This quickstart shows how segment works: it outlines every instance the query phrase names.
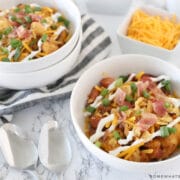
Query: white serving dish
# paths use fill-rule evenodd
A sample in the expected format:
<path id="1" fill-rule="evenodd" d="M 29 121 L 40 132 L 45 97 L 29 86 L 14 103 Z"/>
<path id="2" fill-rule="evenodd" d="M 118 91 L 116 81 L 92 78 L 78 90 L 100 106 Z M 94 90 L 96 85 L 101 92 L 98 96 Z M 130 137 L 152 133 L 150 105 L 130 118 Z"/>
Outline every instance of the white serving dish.
<path id="1" fill-rule="evenodd" d="M 42 87 L 49 84 L 54 82 L 57 80 L 70 70 L 74 65 L 77 59 L 80 52 L 81 46 L 82 36 L 82 32 L 79 37 L 78 41 L 71 53 L 61 61 L 55 64 L 41 70 L 32 72 L 22 73 L 4 73 L 0 71 L 0 87 L 12 89 L 18 89 L 16 90 L 35 88 Z"/>
<path id="2" fill-rule="evenodd" d="M 180 1 L 178 0 L 166 0 L 166 6 L 169 12 L 174 13 L 179 16 L 180 16 Z"/>
<path id="3" fill-rule="evenodd" d="M 70 39 L 64 46 L 60 48 L 56 51 L 44 57 L 36 59 L 36 60 L 24 62 L 12 62 L 14 63 L 8 62 L 0 62 L 0 72 L 19 73 L 26 72 L 30 72 L 39 70 L 55 64 L 65 58 L 72 50 L 75 46 L 78 40 L 79 36 L 81 32 L 81 18 L 79 10 L 71 0 L 55 0 L 51 1 L 43 0 L 45 1 L 37 0 L 7 0 L 5 4 L 4 1 L 0 1 L 0 8 L 3 9 L 8 9 L 20 3 L 28 3 L 26 4 L 34 3 L 38 4 L 42 6 L 49 6 L 57 8 L 60 12 L 61 12 L 69 19 L 72 24 L 72 28 L 71 29 L 72 33 L 72 37 Z"/>
<path id="4" fill-rule="evenodd" d="M 88 10 L 96 13 L 109 14 L 123 14 L 127 12 L 133 1 L 134 0 L 113 0 L 113 2 L 112 4 L 112 0 L 105 0 L 101 1 L 93 0 L 86 0 L 86 6 Z"/>
<path id="5" fill-rule="evenodd" d="M 117 77 L 120 75 L 125 75 L 131 73 L 135 73 L 143 71 L 149 74 L 156 75 L 160 75 L 164 74 L 169 76 L 171 79 L 173 87 L 176 93 L 180 96 L 180 70 L 176 67 L 160 59 L 154 57 L 142 55 L 137 55 L 134 54 L 130 55 L 123 55 L 111 57 L 107 59 L 96 64 L 87 70 L 80 78 L 73 89 L 70 102 L 70 106 L 72 121 L 76 131 L 80 139 L 87 149 L 94 155 L 99 159 L 104 162 L 108 165 L 120 170 L 125 170 L 129 172 L 133 171 L 137 172 L 140 171 L 141 173 L 153 170 L 157 171 L 163 168 L 165 169 L 170 168 L 177 163 L 180 163 L 180 154 L 163 161 L 155 162 L 143 163 L 133 162 L 121 159 L 111 155 L 105 152 L 97 147 L 92 143 L 90 141 L 86 136 L 84 132 L 84 109 L 87 97 L 93 86 L 97 84 L 103 77 L 104 73 L 110 75 L 108 76 Z"/>
<path id="6" fill-rule="evenodd" d="M 135 40 L 126 36 L 127 29 L 131 21 L 132 16 L 134 12 L 138 9 L 141 9 L 151 15 L 157 15 L 163 17 L 172 17 L 173 15 L 168 12 L 167 11 L 156 8 L 155 7 L 142 5 L 142 6 L 135 7 L 131 8 L 127 15 L 119 26 L 117 30 L 118 42 L 119 40 L 120 47 L 123 53 L 130 53 L 145 54 L 161 58 L 161 59 L 168 60 L 173 59 L 173 58 L 178 56 L 180 49 L 180 44 L 178 43 L 176 47 L 172 50 L 167 50 L 167 49 L 155 46 L 145 43 Z M 179 22 L 180 22 L 179 18 L 178 21 Z"/>

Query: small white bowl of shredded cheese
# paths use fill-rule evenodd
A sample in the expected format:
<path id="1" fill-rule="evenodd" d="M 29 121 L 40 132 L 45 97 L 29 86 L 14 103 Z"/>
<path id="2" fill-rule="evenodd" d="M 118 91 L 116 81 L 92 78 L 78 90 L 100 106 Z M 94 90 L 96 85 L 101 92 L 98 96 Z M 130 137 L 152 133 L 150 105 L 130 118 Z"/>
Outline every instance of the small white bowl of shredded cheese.
<path id="1" fill-rule="evenodd" d="M 71 95 L 70 106 L 72 121 L 76 131 L 80 139 L 87 149 L 94 155 L 99 159 L 104 162 L 108 165 L 121 170 L 141 172 L 149 172 L 155 170 L 157 171 L 163 168 L 169 168 L 175 165 L 180 162 L 180 157 L 176 152 L 165 160 L 161 161 L 147 162 L 135 162 L 116 157 L 119 152 L 124 150 L 121 147 L 109 152 L 105 151 L 98 147 L 96 147 L 100 144 L 95 144 L 94 141 L 103 135 L 104 131 L 103 127 L 104 127 L 103 122 L 107 122 L 108 122 L 114 118 L 112 114 L 100 120 L 104 121 L 100 123 L 98 125 L 94 135 L 89 138 L 85 135 L 85 130 L 87 127 L 85 121 L 85 116 L 87 115 L 85 112 L 85 107 L 87 104 L 87 98 L 93 87 L 99 83 L 102 78 L 106 77 L 110 77 L 117 78 L 121 75 L 129 75 L 129 78 L 132 80 L 131 74 L 132 75 L 142 71 L 146 73 L 156 77 L 157 78 L 152 78 L 152 81 L 156 82 L 162 79 L 167 79 L 171 81 L 173 90 L 179 97 L 180 93 L 180 78 L 179 80 L 180 73 L 179 69 L 172 65 L 160 59 L 153 57 L 145 55 L 131 54 L 126 54 L 128 55 L 123 55 L 111 57 L 103 61 L 96 64 L 92 67 L 87 70 L 80 78 L 76 84 Z M 120 139 L 119 142 L 123 145 L 128 144 L 132 138 L 131 132 L 126 139 Z M 168 125 L 170 126 L 180 122 L 180 118 L 178 117 Z M 97 96 L 93 104 L 95 107 L 100 105 L 95 101 L 102 96 Z M 179 107 L 179 103 L 180 101 L 176 98 L 177 102 L 173 101 L 174 105 Z M 152 139 L 158 136 L 159 131 L 152 135 Z M 113 82 L 107 87 L 110 91 L 112 88 Z M 95 133 L 100 130 L 100 135 Z M 111 96 L 109 96 L 109 100 L 111 100 Z M 162 88 L 159 85 L 158 88 Z M 125 145 L 124 148 L 128 148 Z"/>
<path id="2" fill-rule="evenodd" d="M 179 44 L 180 32 L 179 28 L 180 24 L 179 17 L 176 17 L 176 15 L 167 11 L 148 5 L 142 5 L 136 6 L 131 8 L 117 29 L 117 36 L 119 43 L 121 49 L 123 53 L 131 53 L 144 54 L 153 56 L 169 61 L 173 61 L 179 57 L 179 52 L 180 46 Z"/>

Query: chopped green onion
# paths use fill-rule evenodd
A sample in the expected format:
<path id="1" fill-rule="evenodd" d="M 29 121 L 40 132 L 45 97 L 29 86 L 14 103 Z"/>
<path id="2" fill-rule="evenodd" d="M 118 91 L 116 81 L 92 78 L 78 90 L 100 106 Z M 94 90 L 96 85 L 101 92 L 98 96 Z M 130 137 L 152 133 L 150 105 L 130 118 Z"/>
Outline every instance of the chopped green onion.
<path id="1" fill-rule="evenodd" d="M 56 30 L 57 28 L 57 26 L 53 24 L 52 26 L 51 24 L 51 29 Z"/>
<path id="2" fill-rule="evenodd" d="M 15 53 L 14 57 L 13 57 L 16 62 L 18 60 L 20 56 L 20 51 L 21 53 L 20 48 L 17 48 Z"/>
<path id="3" fill-rule="evenodd" d="M 32 21 L 31 17 L 29 16 L 25 16 L 25 19 L 27 23 L 31 23 Z"/>
<path id="4" fill-rule="evenodd" d="M 101 96 L 105 97 L 109 92 L 109 90 L 105 88 L 101 91 Z"/>
<path id="5" fill-rule="evenodd" d="M 48 36 L 46 35 L 48 34 L 43 34 L 41 38 L 42 42 L 45 42 L 46 41 Z"/>
<path id="6" fill-rule="evenodd" d="M 22 47 L 22 42 L 20 40 L 16 39 L 11 39 L 10 43 L 13 49 L 14 47 L 14 49 Z"/>
<path id="7" fill-rule="evenodd" d="M 95 144 L 96 146 L 100 148 L 102 144 L 100 141 L 96 141 Z"/>
<path id="8" fill-rule="evenodd" d="M 176 132 L 176 128 L 172 127 L 173 128 L 168 127 L 168 130 L 170 134 L 175 133 Z"/>
<path id="9" fill-rule="evenodd" d="M 89 106 L 86 108 L 86 112 L 87 111 L 91 113 L 94 113 L 96 110 L 97 109 L 91 106 Z"/>
<path id="10" fill-rule="evenodd" d="M 43 19 L 42 18 L 41 23 L 47 23 L 47 20 L 45 19 Z"/>
<path id="11" fill-rule="evenodd" d="M 150 96 L 150 94 L 145 90 L 142 92 L 144 97 L 148 99 Z"/>
<path id="12" fill-rule="evenodd" d="M 105 97 L 102 101 L 102 103 L 104 106 L 108 106 L 110 104 L 110 100 L 106 98 Z"/>
<path id="13" fill-rule="evenodd" d="M 170 103 L 169 102 L 165 102 L 164 105 L 165 108 L 169 108 L 170 107 Z"/>
<path id="14" fill-rule="evenodd" d="M 121 138 L 121 137 L 118 131 L 113 131 L 113 135 L 116 140 L 122 139 Z"/>
<path id="15" fill-rule="evenodd" d="M 4 47 L 0 47 L 0 51 L 1 50 L 3 54 L 8 54 L 9 53 L 8 49 Z"/>
<path id="16" fill-rule="evenodd" d="M 161 83 L 167 92 L 170 92 L 171 90 L 171 84 L 170 80 L 163 80 Z"/>
<path id="17" fill-rule="evenodd" d="M 115 83 L 115 86 L 118 87 L 122 86 L 123 82 L 123 79 L 122 78 L 118 78 Z"/>
<path id="18" fill-rule="evenodd" d="M 33 11 L 35 12 L 36 11 L 41 11 L 41 7 L 35 6 L 37 7 L 34 7 Z"/>
<path id="19" fill-rule="evenodd" d="M 16 16 L 11 16 L 11 21 L 16 21 Z"/>
<path id="20" fill-rule="evenodd" d="M 9 27 L 5 29 L 3 33 L 5 34 L 3 35 L 7 35 L 12 32 L 12 28 L 10 27 Z"/>
<path id="21" fill-rule="evenodd" d="M 23 24 L 23 20 L 20 18 L 16 18 L 16 22 L 20 23 L 18 24 Z"/>
<path id="22" fill-rule="evenodd" d="M 135 83 L 133 83 L 135 82 L 131 83 L 130 87 L 131 85 L 131 89 L 133 96 L 137 91 L 137 87 Z"/>
<path id="23" fill-rule="evenodd" d="M 137 115 L 139 115 L 143 112 L 141 110 L 137 110 L 135 113 Z"/>
<path id="24" fill-rule="evenodd" d="M 2 39 L 3 35 L 4 34 L 0 33 L 0 41 Z"/>
<path id="25" fill-rule="evenodd" d="M 2 58 L 2 61 L 5 62 L 10 62 L 9 58 Z"/>
<path id="26" fill-rule="evenodd" d="M 126 95 L 126 96 L 125 100 L 131 103 L 135 101 L 134 100 L 132 96 L 130 95 Z"/>
<path id="27" fill-rule="evenodd" d="M 20 11 L 20 7 L 19 9 L 18 7 L 14 9 L 14 13 L 15 11 L 16 13 Z"/>
<path id="28" fill-rule="evenodd" d="M 172 128 L 165 126 L 164 126 L 160 127 L 161 138 L 162 137 L 166 137 L 170 135 L 171 134 L 176 132 L 176 128 L 172 127 Z"/>
<path id="29" fill-rule="evenodd" d="M 168 137 L 169 135 L 168 127 L 166 126 L 162 126 L 161 128 L 160 126 L 160 131 L 161 137 Z"/>
<path id="30" fill-rule="evenodd" d="M 119 78 L 122 78 L 124 84 L 128 79 L 128 76 L 125 76 L 121 75 L 123 76 L 119 76 Z"/>
<path id="31" fill-rule="evenodd" d="M 58 22 L 63 22 L 66 27 L 69 27 L 70 22 L 66 19 L 64 17 L 60 16 L 59 18 L 58 16 Z"/>
<path id="32" fill-rule="evenodd" d="M 25 13 L 27 13 L 28 14 L 33 12 L 33 11 L 30 5 L 25 5 Z"/>
<path id="33" fill-rule="evenodd" d="M 121 111 L 126 111 L 130 108 L 129 107 L 125 105 L 123 106 L 122 106 L 118 109 Z"/>

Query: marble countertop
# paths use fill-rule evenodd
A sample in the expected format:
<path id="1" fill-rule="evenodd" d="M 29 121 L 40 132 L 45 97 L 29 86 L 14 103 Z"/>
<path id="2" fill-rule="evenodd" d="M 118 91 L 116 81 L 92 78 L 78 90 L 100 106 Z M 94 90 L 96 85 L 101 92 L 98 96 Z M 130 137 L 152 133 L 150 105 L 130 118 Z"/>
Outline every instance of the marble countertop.
<path id="1" fill-rule="evenodd" d="M 34 141 L 37 144 L 41 128 L 44 123 L 49 120 L 57 120 L 61 126 L 65 128 L 72 146 L 73 158 L 71 163 L 64 173 L 64 179 L 67 180 L 125 180 L 146 180 L 163 179 L 162 177 L 169 176 L 164 179 L 180 179 L 179 167 L 173 167 L 168 170 L 164 170 L 163 167 L 161 172 L 155 170 L 151 172 L 141 173 L 136 173 L 127 171 L 123 171 L 117 170 L 108 166 L 100 161 L 95 157 L 89 153 L 87 149 L 83 146 L 78 137 L 71 123 L 70 111 L 69 106 L 69 96 L 59 99 L 47 100 L 30 108 L 19 111 L 14 114 L 14 118 L 12 122 L 13 123 L 23 128 Z M 91 14 L 105 29 L 111 37 L 113 42 L 112 51 L 111 55 L 121 54 L 116 37 L 116 30 L 118 25 L 123 17 L 119 16 L 103 15 Z M 0 155 L 0 180 L 31 180 L 26 174 L 21 171 L 10 168 L 5 162 L 1 154 Z M 56 175 L 46 169 L 40 164 L 35 170 L 40 178 L 38 179 L 47 180 L 56 180 Z M 107 23 L 111 21 L 111 24 Z"/>

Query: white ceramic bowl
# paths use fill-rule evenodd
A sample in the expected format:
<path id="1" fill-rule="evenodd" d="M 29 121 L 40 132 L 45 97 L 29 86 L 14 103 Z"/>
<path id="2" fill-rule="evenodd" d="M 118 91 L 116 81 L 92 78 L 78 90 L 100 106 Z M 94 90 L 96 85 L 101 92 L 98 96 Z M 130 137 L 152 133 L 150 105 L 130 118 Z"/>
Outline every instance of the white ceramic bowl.
<path id="1" fill-rule="evenodd" d="M 133 13 L 138 9 L 141 9 L 151 15 L 157 15 L 161 17 L 172 17 L 173 15 L 168 12 L 164 10 L 159 9 L 151 6 L 145 6 L 141 5 L 143 6 L 134 7 L 130 9 L 127 15 L 119 26 L 117 30 L 117 34 L 120 46 L 121 49 L 123 53 L 130 53 L 145 54 L 161 58 L 161 59 L 168 60 L 173 59 L 173 58 L 178 56 L 180 49 L 180 44 L 178 43 L 176 47 L 172 50 L 167 50 L 167 49 L 155 46 L 130 38 L 126 35 L 127 33 L 127 29 L 131 21 Z M 179 18 L 178 20 L 177 18 L 178 22 L 180 22 Z"/>
<path id="2" fill-rule="evenodd" d="M 39 70 L 55 64 L 65 58 L 74 48 L 78 40 L 79 36 L 81 32 L 81 19 L 79 10 L 71 0 L 54 0 L 50 1 L 46 0 L 43 1 L 39 0 L 7 0 L 5 4 L 4 1 L 0 1 L 0 7 L 3 9 L 8 9 L 20 3 L 28 3 L 26 4 L 34 3 L 38 4 L 42 6 L 48 6 L 56 8 L 65 15 L 70 22 L 71 22 L 71 26 L 72 36 L 68 42 L 62 47 L 60 48 L 56 51 L 48 55 L 41 58 L 36 59 L 36 60 L 24 62 L 12 62 L 14 63 L 8 62 L 0 62 L 0 72 L 19 73 L 26 72 L 30 72 Z"/>
<path id="3" fill-rule="evenodd" d="M 34 88 L 42 87 L 51 83 L 55 82 L 57 80 L 70 70 L 74 65 L 75 64 L 81 49 L 82 34 L 80 34 L 78 41 L 74 48 L 69 55 L 59 62 L 58 62 L 55 64 L 41 70 L 32 72 L 22 73 L 6 73 L 0 72 L 0 87 L 6 88 L 19 90 L 23 89 L 27 89 Z"/>
<path id="4" fill-rule="evenodd" d="M 86 71 L 80 78 L 76 84 L 74 88 L 71 96 L 70 105 L 72 120 L 76 131 L 80 139 L 85 146 L 91 153 L 104 162 L 109 165 L 115 168 L 122 170 L 128 170 L 129 172 L 134 171 L 139 171 L 143 172 L 153 170 L 157 172 L 163 167 L 164 169 L 172 167 L 175 163 L 180 163 L 180 156 L 179 154 L 166 160 L 157 162 L 141 163 L 124 160 L 113 156 L 105 152 L 97 147 L 88 139 L 84 133 L 84 117 L 83 112 L 88 95 L 92 87 L 98 83 L 102 78 L 104 73 L 109 75 L 113 77 L 117 77 L 121 75 L 143 71 L 150 74 L 156 75 L 160 75 L 164 74 L 170 76 L 174 90 L 180 95 L 180 70 L 173 65 L 154 57 L 142 55 L 121 55 L 119 56 L 112 57 L 105 60 L 96 64 Z"/>

